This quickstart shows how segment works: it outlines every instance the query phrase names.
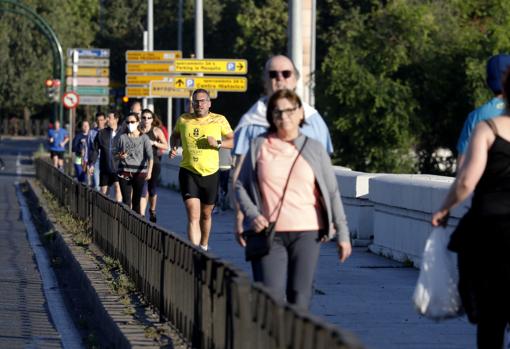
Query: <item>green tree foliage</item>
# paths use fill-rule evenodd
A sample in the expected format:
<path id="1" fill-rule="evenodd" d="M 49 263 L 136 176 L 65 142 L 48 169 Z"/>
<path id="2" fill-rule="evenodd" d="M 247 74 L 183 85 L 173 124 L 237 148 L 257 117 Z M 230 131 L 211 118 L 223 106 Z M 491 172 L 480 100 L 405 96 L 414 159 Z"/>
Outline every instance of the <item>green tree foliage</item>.
<path id="1" fill-rule="evenodd" d="M 318 77 L 317 103 L 332 124 L 337 162 L 364 171 L 408 172 L 414 169 L 424 172 L 440 172 L 432 154 L 439 146 L 454 149 L 463 122 L 468 112 L 489 97 L 484 81 L 485 60 L 494 53 L 509 51 L 508 26 L 509 5 L 500 1 L 447 1 L 347 1 L 340 3 L 330 0 L 324 0 L 321 21 L 325 30 L 321 36 L 324 57 Z"/>
<path id="2" fill-rule="evenodd" d="M 0 12 L 0 46 L 4 49 L 0 50 L 0 63 L 2 67 L 2 74 L 0 74 L 0 107 L 3 114 L 11 113 L 15 115 L 20 115 L 23 108 L 27 107 L 34 112 L 38 110 L 48 102 L 44 95 L 44 81 L 50 77 L 59 78 L 53 75 L 53 56 L 48 39 L 40 32 L 36 25 L 22 15 L 5 12 Z M 69 0 L 64 2 L 57 0 L 31 0 L 22 2 L 45 19 L 55 32 L 63 47 L 64 52 L 69 47 L 88 46 L 95 36 L 96 30 L 97 0 Z"/>
<path id="3" fill-rule="evenodd" d="M 445 147 L 453 150 L 465 118 L 470 111 L 491 97 L 485 85 L 485 64 L 488 57 L 497 53 L 510 52 L 510 2 L 498 0 L 318 0 L 316 95 L 316 106 L 329 124 L 335 145 L 335 162 L 362 171 L 397 172 L 440 172 L 433 154 L 438 147 Z M 221 93 L 220 98 L 213 103 L 213 111 L 225 113 L 233 125 L 263 92 L 262 77 L 263 65 L 269 56 L 287 52 L 287 0 L 204 0 L 204 50 L 206 58 L 246 58 L 249 64 L 248 93 Z M 65 50 L 70 47 L 102 47 L 111 49 L 111 80 L 114 88 L 123 88 L 125 73 L 125 50 L 142 50 L 147 8 L 146 0 L 24 0 L 26 4 L 46 19 L 57 33 Z M 27 105 L 34 111 L 45 104 L 43 81 L 52 75 L 52 57 L 47 41 L 29 21 L 17 15 L 0 12 L 0 67 L 0 110 L 19 113 Z M 154 49 L 177 49 L 178 1 L 154 0 Z M 194 53 L 194 0 L 184 0 L 183 39 L 183 56 L 188 57 Z M 161 100 L 156 100 L 156 108 L 161 111 L 166 104 Z"/>

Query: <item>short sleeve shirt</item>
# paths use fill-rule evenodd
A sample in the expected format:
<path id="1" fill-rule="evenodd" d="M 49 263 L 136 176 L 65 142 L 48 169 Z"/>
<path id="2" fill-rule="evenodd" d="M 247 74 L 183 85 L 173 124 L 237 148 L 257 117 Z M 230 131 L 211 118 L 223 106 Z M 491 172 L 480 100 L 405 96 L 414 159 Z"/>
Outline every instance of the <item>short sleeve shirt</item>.
<path id="1" fill-rule="evenodd" d="M 48 132 L 48 138 L 53 138 L 53 143 L 50 143 L 50 150 L 53 151 L 62 152 L 66 150 L 65 148 L 60 145 L 64 140 L 65 138 L 69 137 L 68 134 L 67 130 L 63 128 L 59 128 L 58 130 L 52 129 L 51 128 Z"/>
<path id="2" fill-rule="evenodd" d="M 219 114 L 211 113 L 203 117 L 197 117 L 192 114 L 187 113 L 180 116 L 175 125 L 174 132 L 179 133 L 181 140 L 183 150 L 182 154 L 183 158 L 181 162 L 180 167 L 203 176 L 211 175 L 219 170 L 219 154 L 218 149 L 211 147 L 206 139 L 211 136 L 220 141 L 222 137 L 233 132 L 231 127 L 225 116 Z"/>
<path id="3" fill-rule="evenodd" d="M 480 121 L 490 119 L 502 115 L 506 109 L 504 100 L 500 98 L 496 97 L 485 104 L 476 109 L 469 114 L 465 122 L 460 136 L 458 142 L 457 146 L 457 150 L 459 154 L 464 154 L 467 150 L 469 143 L 470 138 L 473 131 L 476 126 Z"/>

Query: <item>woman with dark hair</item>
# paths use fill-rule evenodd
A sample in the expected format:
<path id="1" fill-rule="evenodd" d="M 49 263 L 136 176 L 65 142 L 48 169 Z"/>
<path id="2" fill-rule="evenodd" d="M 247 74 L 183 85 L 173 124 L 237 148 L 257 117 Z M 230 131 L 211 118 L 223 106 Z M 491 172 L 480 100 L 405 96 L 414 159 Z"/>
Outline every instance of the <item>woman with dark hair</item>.
<path id="1" fill-rule="evenodd" d="M 156 125 L 154 123 L 159 121 L 154 113 L 149 109 L 144 109 L 141 113 L 141 129 L 142 133 L 149 137 L 151 143 L 153 155 L 152 177 L 147 182 L 147 190 L 144 190 L 142 198 L 142 214 L 144 213 L 147 201 L 147 192 L 148 194 L 148 199 L 150 207 L 149 210 L 149 220 L 152 222 L 156 222 L 157 186 L 161 169 L 160 162 L 161 159 L 160 150 L 168 150 L 168 143 L 166 138 L 161 129 Z"/>
<path id="2" fill-rule="evenodd" d="M 276 234 L 268 254 L 251 261 L 255 281 L 260 281 L 269 288 L 278 299 L 283 300 L 305 309 L 309 307 L 312 294 L 312 285 L 320 250 L 320 244 L 338 234 L 337 243 L 340 261 L 345 261 L 351 253 L 351 245 L 345 216 L 336 179 L 330 158 L 321 143 L 305 136 L 299 130 L 304 121 L 304 114 L 301 101 L 295 92 L 284 89 L 276 92 L 269 98 L 266 115 L 269 126 L 268 132 L 253 140 L 235 185 L 239 205 L 245 216 L 244 229 L 252 229 L 259 233 L 275 221 Z M 243 246 L 245 241 L 239 235 L 238 239 Z"/>
<path id="3" fill-rule="evenodd" d="M 140 132 L 139 126 L 140 122 L 138 113 L 131 113 L 126 117 L 127 133 L 121 135 L 118 146 L 120 162 L 119 165 L 119 182 L 122 195 L 122 201 L 136 212 L 142 214 L 140 207 L 140 200 L 145 182 L 150 180 L 152 174 L 153 160 L 153 154 L 151 141 L 148 136 Z"/>
<path id="4" fill-rule="evenodd" d="M 440 209 L 432 215 L 432 226 L 445 225 L 451 209 L 463 201 L 474 191 L 470 209 L 462 218 L 452 235 L 448 248 L 457 253 L 459 272 L 459 291 L 463 306 L 471 322 L 477 324 L 477 340 L 478 348 L 503 348 L 505 328 L 510 322 L 510 260 L 508 256 L 510 249 L 510 115 L 507 113 L 501 116 L 479 122 L 475 129 L 469 144 L 466 157 Z M 510 80 L 508 70 L 503 82 L 503 93 L 507 107 L 510 90 Z"/>

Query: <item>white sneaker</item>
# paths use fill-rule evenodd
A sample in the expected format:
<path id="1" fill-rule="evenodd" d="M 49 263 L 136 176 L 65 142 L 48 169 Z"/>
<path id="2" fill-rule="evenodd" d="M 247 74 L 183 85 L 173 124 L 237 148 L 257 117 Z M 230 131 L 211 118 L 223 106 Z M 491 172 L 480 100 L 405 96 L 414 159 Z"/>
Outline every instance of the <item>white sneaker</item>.
<path id="1" fill-rule="evenodd" d="M 208 251 L 208 245 L 200 245 L 199 243 L 199 248 L 204 251 Z"/>

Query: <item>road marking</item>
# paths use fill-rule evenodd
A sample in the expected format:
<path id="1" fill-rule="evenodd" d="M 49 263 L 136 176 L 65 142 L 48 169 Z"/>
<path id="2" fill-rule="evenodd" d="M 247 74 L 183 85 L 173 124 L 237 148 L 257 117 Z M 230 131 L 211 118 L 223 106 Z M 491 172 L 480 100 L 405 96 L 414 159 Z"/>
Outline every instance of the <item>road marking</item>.
<path id="1" fill-rule="evenodd" d="M 21 160 L 21 153 L 18 153 L 16 159 L 16 175 L 17 177 L 21 177 L 22 173 Z"/>
<path id="2" fill-rule="evenodd" d="M 28 240 L 34 253 L 37 265 L 40 272 L 44 293 L 51 318 L 61 338 L 62 344 L 64 348 L 83 348 L 80 336 L 65 306 L 55 275 L 52 270 L 47 254 L 39 238 L 38 233 L 34 225 L 31 217 L 30 210 L 21 191 L 19 182 L 15 182 L 16 192 L 22 215 L 22 219 L 27 231 Z M 21 172 L 20 159 L 19 153 L 16 162 L 18 177 Z"/>

